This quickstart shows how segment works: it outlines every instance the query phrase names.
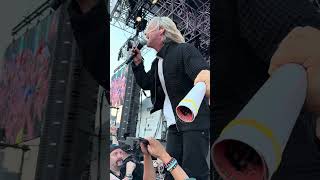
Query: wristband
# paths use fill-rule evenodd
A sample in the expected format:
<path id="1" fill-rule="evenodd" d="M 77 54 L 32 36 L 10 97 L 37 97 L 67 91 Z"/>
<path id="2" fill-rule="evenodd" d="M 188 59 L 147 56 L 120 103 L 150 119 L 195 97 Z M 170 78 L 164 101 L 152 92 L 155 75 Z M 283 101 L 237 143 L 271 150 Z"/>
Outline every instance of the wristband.
<path id="1" fill-rule="evenodd" d="M 167 171 L 171 172 L 173 170 L 177 167 L 178 163 L 176 159 L 174 162 L 173 160 L 173 162 L 169 168 L 167 168 Z"/>
<path id="2" fill-rule="evenodd" d="M 165 165 L 165 169 L 166 167 L 167 171 L 171 171 L 176 167 L 178 163 L 176 159 L 175 158 L 171 158 L 171 160 L 166 164 Z"/>
<path id="3" fill-rule="evenodd" d="M 174 161 L 174 158 L 172 158 L 168 161 L 170 162 L 164 162 L 164 165 L 166 169 L 168 168 L 170 164 Z"/>

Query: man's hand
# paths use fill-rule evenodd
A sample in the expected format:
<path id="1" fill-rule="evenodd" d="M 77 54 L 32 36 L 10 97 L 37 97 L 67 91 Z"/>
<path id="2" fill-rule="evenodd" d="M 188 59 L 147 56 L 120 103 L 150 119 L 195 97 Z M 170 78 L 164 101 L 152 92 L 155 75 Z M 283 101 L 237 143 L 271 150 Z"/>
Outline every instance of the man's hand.
<path id="1" fill-rule="evenodd" d="M 306 105 L 307 109 L 311 112 L 320 112 L 320 31 L 312 27 L 306 26 L 308 27 L 297 27 L 292 30 L 282 41 L 279 46 L 272 58 L 269 69 L 269 74 L 272 74 L 276 69 L 282 65 L 290 63 L 294 63 L 302 65 L 306 69 L 308 81 L 308 87 L 307 92 Z"/>
<path id="2" fill-rule="evenodd" d="M 134 48 L 132 51 L 135 55 L 134 59 L 133 60 L 133 61 L 136 66 L 140 64 L 142 62 L 142 58 L 140 50 L 138 48 Z"/>
<path id="3" fill-rule="evenodd" d="M 131 161 L 130 161 L 126 163 L 126 175 L 132 175 L 133 172 L 136 167 L 136 164 Z"/>
<path id="4" fill-rule="evenodd" d="M 89 11 L 97 4 L 98 0 L 76 0 L 82 12 L 85 13 Z"/>
<path id="5" fill-rule="evenodd" d="M 210 98 L 210 71 L 208 70 L 201 70 L 203 71 L 199 71 L 201 72 L 199 73 L 194 81 L 194 85 L 199 82 L 204 82 L 206 85 L 206 97 Z"/>

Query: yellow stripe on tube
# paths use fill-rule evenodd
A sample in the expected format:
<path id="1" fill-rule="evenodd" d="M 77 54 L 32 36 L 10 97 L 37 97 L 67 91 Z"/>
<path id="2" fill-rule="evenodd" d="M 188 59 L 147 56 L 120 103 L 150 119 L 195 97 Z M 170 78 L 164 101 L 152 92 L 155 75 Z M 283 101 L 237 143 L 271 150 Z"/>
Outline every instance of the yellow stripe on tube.
<path id="1" fill-rule="evenodd" d="M 238 125 L 242 125 L 249 126 L 254 128 L 258 131 L 262 133 L 264 135 L 271 141 L 274 151 L 276 158 L 276 168 L 277 170 L 279 166 L 281 161 L 281 155 L 282 153 L 280 144 L 274 135 L 274 134 L 271 129 L 270 129 L 261 123 L 256 121 L 257 120 L 241 119 L 236 119 L 232 121 L 223 129 L 223 130 L 221 134 L 223 134 L 226 130 Z"/>
<path id="2" fill-rule="evenodd" d="M 184 99 L 180 102 L 190 103 L 191 103 L 191 104 L 195 111 L 198 111 L 199 108 L 197 106 L 194 100 L 190 99 Z"/>

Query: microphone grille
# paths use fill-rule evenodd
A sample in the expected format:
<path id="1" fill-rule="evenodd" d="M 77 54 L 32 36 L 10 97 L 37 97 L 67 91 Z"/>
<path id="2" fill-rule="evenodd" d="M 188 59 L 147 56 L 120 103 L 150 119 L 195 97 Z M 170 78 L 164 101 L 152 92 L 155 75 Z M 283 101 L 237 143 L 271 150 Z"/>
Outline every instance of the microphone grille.
<path id="1" fill-rule="evenodd" d="M 137 47 L 140 51 L 144 45 L 145 46 L 147 43 L 148 42 L 144 39 L 141 39 L 140 41 L 139 39 L 139 43 Z"/>
<path id="2" fill-rule="evenodd" d="M 140 40 L 140 44 L 143 46 L 147 44 L 146 38 L 145 40 L 144 38 Z"/>

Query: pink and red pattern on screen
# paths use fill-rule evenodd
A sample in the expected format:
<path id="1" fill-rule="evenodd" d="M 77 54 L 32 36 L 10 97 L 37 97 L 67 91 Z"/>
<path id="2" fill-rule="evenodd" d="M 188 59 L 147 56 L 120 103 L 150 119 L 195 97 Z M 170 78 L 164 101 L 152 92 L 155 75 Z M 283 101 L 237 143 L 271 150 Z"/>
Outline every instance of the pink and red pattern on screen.
<path id="1" fill-rule="evenodd" d="M 123 105 L 125 95 L 126 85 L 126 78 L 128 71 L 128 66 L 126 66 L 116 72 L 113 76 L 111 80 L 110 92 L 111 106 L 118 107 L 122 105 Z"/>
<path id="2" fill-rule="evenodd" d="M 50 76 L 51 72 L 51 59 L 53 52 L 57 31 L 58 12 L 44 20 L 31 30 L 25 33 L 22 37 L 15 41 L 8 47 L 4 57 L 1 61 L 0 80 L 0 95 L 1 99 L 0 104 L 0 127 L 5 129 L 6 141 L 9 143 L 17 143 L 35 138 L 40 136 L 41 124 L 45 117 L 45 113 L 47 102 Z"/>

